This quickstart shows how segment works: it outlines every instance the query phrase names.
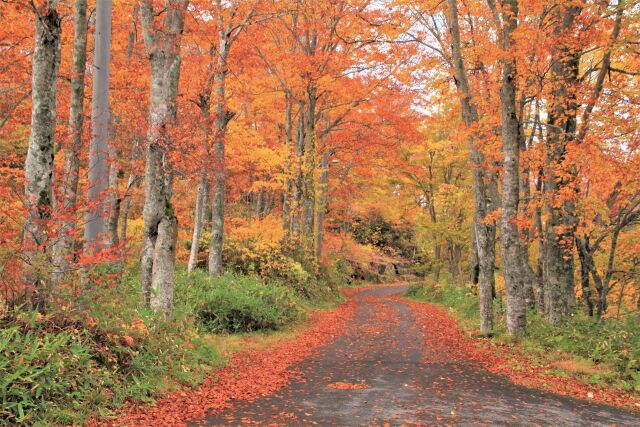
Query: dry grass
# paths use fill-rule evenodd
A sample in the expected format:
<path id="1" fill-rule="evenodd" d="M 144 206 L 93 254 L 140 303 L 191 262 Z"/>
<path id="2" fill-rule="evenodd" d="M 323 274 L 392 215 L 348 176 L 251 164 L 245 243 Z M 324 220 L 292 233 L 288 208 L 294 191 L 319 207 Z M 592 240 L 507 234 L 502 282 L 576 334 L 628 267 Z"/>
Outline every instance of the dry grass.
<path id="1" fill-rule="evenodd" d="M 564 355 L 564 357 L 560 355 L 557 359 L 552 362 L 555 367 L 564 371 L 574 374 L 585 374 L 589 375 L 594 374 L 612 374 L 613 370 L 603 365 L 597 365 L 586 359 L 573 356 Z"/>

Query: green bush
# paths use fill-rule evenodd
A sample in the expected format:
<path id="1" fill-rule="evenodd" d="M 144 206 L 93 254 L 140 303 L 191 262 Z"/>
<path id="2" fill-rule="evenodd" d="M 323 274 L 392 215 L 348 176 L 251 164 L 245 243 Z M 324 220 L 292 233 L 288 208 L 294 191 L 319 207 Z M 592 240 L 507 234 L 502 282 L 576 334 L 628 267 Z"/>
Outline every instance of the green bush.
<path id="1" fill-rule="evenodd" d="M 199 324 L 204 329 L 211 332 L 220 333 L 224 332 L 229 333 L 247 332 L 266 329 L 276 330 L 292 322 L 300 317 L 301 313 L 300 305 L 296 301 L 293 292 L 286 287 L 275 285 L 264 285 L 258 278 L 247 276 L 235 276 L 228 274 L 219 278 L 211 279 L 209 287 L 200 291 L 200 300 L 197 306 L 196 315 Z"/>
<path id="2" fill-rule="evenodd" d="M 195 385 L 209 375 L 212 367 L 223 363 L 214 346 L 204 337 L 199 336 L 193 319 L 186 308 L 177 306 L 177 313 L 172 322 L 168 322 L 153 312 L 139 307 L 140 296 L 138 282 L 133 274 L 113 282 L 109 287 L 94 287 L 77 299 L 68 297 L 74 304 L 44 315 L 34 312 L 12 312 L 0 321 L 0 425 L 31 424 L 50 425 L 55 424 L 70 425 L 83 424 L 96 408 L 107 415 L 128 400 L 149 402 L 160 393 L 180 385 Z"/>
<path id="3" fill-rule="evenodd" d="M 52 417 L 61 422 L 74 422 L 73 411 L 84 411 L 83 405 L 88 401 L 106 398 L 100 395 L 105 383 L 109 383 L 110 372 L 96 363 L 92 358 L 89 336 L 83 332 L 75 334 L 65 332 L 57 333 L 20 326 L 8 326 L 4 323 L 0 328 L 0 423 L 7 425 L 36 422 L 46 411 Z M 31 318 L 35 319 L 35 313 L 30 313 Z"/>

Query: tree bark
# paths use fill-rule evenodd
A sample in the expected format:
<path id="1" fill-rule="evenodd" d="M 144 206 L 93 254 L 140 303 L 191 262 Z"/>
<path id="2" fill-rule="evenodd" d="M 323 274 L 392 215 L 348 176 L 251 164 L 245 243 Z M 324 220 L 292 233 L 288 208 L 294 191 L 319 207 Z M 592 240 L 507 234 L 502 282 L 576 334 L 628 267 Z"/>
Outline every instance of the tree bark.
<path id="1" fill-rule="evenodd" d="M 316 89 L 313 83 L 309 82 L 307 88 L 307 98 L 305 125 L 305 134 L 302 169 L 302 192 L 301 197 L 302 207 L 302 218 L 301 241 L 306 255 L 310 255 L 315 258 L 314 248 L 316 239 L 315 233 L 316 229 L 315 224 L 316 216 L 317 178 L 316 174 L 317 164 L 316 123 Z"/>
<path id="2" fill-rule="evenodd" d="M 207 211 L 207 204 L 210 185 L 209 178 L 210 158 L 210 100 L 213 81 L 214 77 L 213 70 L 213 48 L 210 51 L 210 60 L 206 79 L 201 92 L 196 103 L 199 107 L 204 129 L 203 141 L 202 146 L 204 159 L 202 163 L 196 197 L 196 203 L 194 215 L 194 226 L 187 270 L 190 274 L 196 268 L 199 249 L 199 242 L 205 223 L 205 218 Z"/>
<path id="3" fill-rule="evenodd" d="M 63 177 L 60 192 L 59 202 L 55 209 L 66 216 L 61 222 L 57 240 L 55 243 L 53 260 L 54 272 L 53 279 L 55 283 L 61 283 L 69 273 L 70 269 L 69 257 L 72 255 L 74 246 L 74 232 L 76 225 L 76 209 L 80 163 L 80 152 L 82 148 L 82 135 L 84 120 L 84 89 L 88 22 L 87 17 L 87 0 L 74 0 L 74 39 L 72 63 L 71 90 L 69 121 L 69 134 L 71 138 L 69 146 L 65 148 L 65 156 Z"/>
<path id="4" fill-rule="evenodd" d="M 212 208 L 212 228 L 208 262 L 209 274 L 216 276 L 222 274 L 222 255 L 224 232 L 225 191 L 226 185 L 225 154 L 225 138 L 228 122 L 232 117 L 226 108 L 226 84 L 228 45 L 228 39 L 224 27 L 223 14 L 219 14 L 219 34 L 218 60 L 215 81 L 215 132 L 213 146 L 214 172 Z"/>
<path id="5" fill-rule="evenodd" d="M 572 250 L 575 225 L 573 201 L 569 200 L 557 200 L 562 188 L 573 185 L 571 166 L 564 161 L 568 145 L 575 136 L 577 107 L 576 90 L 578 79 L 580 52 L 573 47 L 569 32 L 573 29 L 575 20 L 581 10 L 580 6 L 569 4 L 556 4 L 554 10 L 555 25 L 553 31 L 556 40 L 552 53 L 551 78 L 553 85 L 548 115 L 547 156 L 545 164 L 546 180 L 544 185 L 546 226 L 544 256 L 544 271 L 545 306 L 549 323 L 556 324 L 571 311 L 574 294 L 574 267 Z"/>
<path id="6" fill-rule="evenodd" d="M 315 258 L 320 261 L 322 255 L 322 250 L 324 234 L 324 224 L 325 214 L 328 202 L 328 190 L 329 168 L 329 157 L 330 153 L 325 149 L 320 162 L 320 174 L 318 190 L 318 208 L 316 225 L 317 229 L 316 233 Z"/>
<path id="7" fill-rule="evenodd" d="M 292 167 L 294 151 L 293 142 L 292 104 L 291 96 L 285 88 L 285 143 L 287 150 L 287 156 L 285 165 L 286 181 L 285 191 L 283 195 L 282 216 L 283 231 L 287 240 L 291 237 L 291 213 L 292 215 L 291 209 L 293 190 L 293 171 Z"/>
<path id="8" fill-rule="evenodd" d="M 197 259 L 199 251 L 199 243 L 202 232 L 204 228 L 204 220 L 206 213 L 207 196 L 209 189 L 208 177 L 206 173 L 201 174 L 196 197 L 196 203 L 194 215 L 194 227 L 192 237 L 189 260 L 188 259 L 187 271 L 190 273 L 194 271 L 197 265 Z"/>
<path id="9" fill-rule="evenodd" d="M 519 157 L 520 149 L 519 124 L 517 116 L 516 99 L 516 64 L 513 50 L 513 34 L 518 25 L 518 0 L 503 0 L 502 5 L 503 27 L 502 42 L 508 58 L 502 60 L 502 80 L 500 93 L 502 116 L 503 161 L 503 178 L 502 213 L 500 226 L 501 234 L 501 246 L 504 275 L 507 294 L 507 330 L 510 335 L 519 335 L 524 331 L 526 324 L 526 310 L 523 275 L 521 261 L 521 244 L 517 221 L 519 199 L 520 177 Z"/>
<path id="10" fill-rule="evenodd" d="M 218 14 L 218 36 L 217 67 L 215 77 L 215 132 L 213 144 L 214 168 L 212 210 L 212 228 L 209 252 L 208 267 L 210 275 L 216 276 L 221 274 L 223 270 L 222 252 L 223 248 L 226 177 L 225 154 L 225 137 L 229 121 L 234 117 L 233 113 L 227 110 L 226 97 L 226 76 L 228 72 L 228 57 L 230 48 L 239 35 L 249 23 L 255 11 L 253 8 L 248 11 L 242 22 L 236 25 L 232 22 L 224 22 L 223 5 L 222 0 L 216 0 L 216 7 Z M 231 16 L 235 15 L 237 4 L 232 2 L 228 5 L 235 9 Z"/>
<path id="11" fill-rule="evenodd" d="M 577 238 L 576 241 L 581 268 L 581 276 L 582 296 L 585 306 L 586 314 L 591 317 L 594 315 L 594 306 L 591 298 L 590 279 L 590 258 L 589 237 L 586 236 L 582 239 Z"/>
<path id="12" fill-rule="evenodd" d="M 479 283 L 479 263 L 478 254 L 477 243 L 476 239 L 475 226 L 472 226 L 471 235 L 471 249 L 472 253 L 470 273 L 471 283 L 476 287 Z"/>
<path id="13" fill-rule="evenodd" d="M 480 333 L 487 336 L 493 332 L 493 292 L 495 280 L 494 272 L 495 264 L 495 225 L 485 220 L 491 209 L 495 190 L 495 182 L 491 174 L 483 170 L 484 156 L 480 149 L 476 146 L 479 135 L 469 135 L 468 143 L 472 172 L 472 186 L 474 201 L 474 225 L 479 263 L 480 326 Z M 457 0 L 448 0 L 449 6 L 449 15 L 447 21 L 452 40 L 452 48 L 453 70 L 461 104 L 463 122 L 467 126 L 477 123 L 479 119 L 477 107 L 474 101 L 468 81 L 467 74 L 462 57 L 457 4 Z"/>
<path id="14" fill-rule="evenodd" d="M 58 2 L 49 0 L 47 4 L 36 12 L 35 39 L 35 47 L 32 60 L 32 104 L 31 127 L 28 150 L 25 163 L 25 205 L 27 210 L 24 225 L 24 281 L 27 286 L 27 295 L 31 294 L 31 303 L 44 310 L 48 298 L 50 275 L 44 268 L 51 264 L 50 243 L 47 237 L 52 204 L 52 186 L 55 130 L 57 110 L 57 79 L 60 60 L 61 30 L 61 19 L 56 8 Z"/>
<path id="15" fill-rule="evenodd" d="M 170 317 L 173 305 L 173 295 L 177 222 L 172 203 L 172 174 L 169 152 L 173 146 L 168 130 L 176 121 L 176 102 L 181 64 L 180 44 L 184 23 L 184 16 L 189 0 L 169 1 L 163 15 L 163 23 L 158 30 L 154 24 L 154 12 L 151 0 L 143 0 L 140 7 L 145 45 L 149 57 L 151 69 L 150 108 L 149 129 L 147 137 L 146 151 L 144 221 L 143 238 L 141 257 L 141 284 L 146 304 Z"/>
<path id="16" fill-rule="evenodd" d="M 93 70 L 93 84 L 91 126 L 91 139 L 89 149 L 89 163 L 87 191 L 87 203 L 88 207 L 85 222 L 85 252 L 89 252 L 99 247 L 108 245 L 107 224 L 107 218 L 109 210 L 108 196 L 105 191 L 109 185 L 110 174 L 109 169 L 109 134 L 110 120 L 109 97 L 111 32 L 112 0 L 105 0 L 97 3 L 94 59 Z"/>

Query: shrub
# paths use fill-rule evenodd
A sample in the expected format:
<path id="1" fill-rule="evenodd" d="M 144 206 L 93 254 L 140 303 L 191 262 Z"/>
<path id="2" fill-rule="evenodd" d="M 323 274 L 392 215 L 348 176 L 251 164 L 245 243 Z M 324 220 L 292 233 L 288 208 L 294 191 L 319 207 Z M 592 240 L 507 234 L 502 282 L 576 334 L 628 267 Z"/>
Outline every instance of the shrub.
<path id="1" fill-rule="evenodd" d="M 224 332 L 230 333 L 247 332 L 265 329 L 276 330 L 292 322 L 300 317 L 301 311 L 292 291 L 285 287 L 277 285 L 265 285 L 256 278 L 247 276 L 235 276 L 228 274 L 219 278 L 211 279 L 210 286 L 206 289 L 199 291 L 200 299 L 196 311 L 196 315 L 199 325 L 207 331 L 219 333 Z"/>
<path id="2" fill-rule="evenodd" d="M 322 285 L 323 280 L 319 280 L 309 271 L 317 271 L 317 266 L 306 266 L 285 253 L 285 249 L 278 243 L 254 242 L 243 242 L 227 241 L 225 245 L 223 255 L 225 266 L 231 271 L 237 274 L 250 275 L 254 274 L 259 276 L 264 283 L 277 283 L 289 287 L 299 295 L 309 299 L 325 299 L 331 291 L 327 292 L 326 287 Z"/>
<path id="3" fill-rule="evenodd" d="M 106 287 L 93 286 L 77 299 L 67 298 L 72 302 L 44 315 L 36 312 L 9 312 L 5 318 L 0 320 L 0 425 L 31 424 L 82 424 L 97 407 L 103 413 L 107 414 L 127 400 L 150 401 L 158 394 L 179 384 L 192 385 L 200 382 L 210 373 L 211 367 L 221 364 L 222 360 L 213 345 L 203 337 L 199 337 L 192 317 L 182 315 L 188 311 L 184 307 L 170 324 L 151 311 L 139 308 L 140 297 L 138 282 L 131 275 Z"/>
<path id="4" fill-rule="evenodd" d="M 0 423 L 10 425 L 37 421 L 46 411 L 51 416 L 62 422 L 73 422 L 72 410 L 82 410 L 83 403 L 95 399 L 103 399 L 107 396 L 99 396 L 104 384 L 110 382 L 108 370 L 98 365 L 92 358 L 90 347 L 90 339 L 85 332 L 72 333 L 66 332 L 55 333 L 36 328 L 34 323 L 33 327 L 0 325 Z M 30 313 L 30 318 L 35 319 L 35 313 Z"/>

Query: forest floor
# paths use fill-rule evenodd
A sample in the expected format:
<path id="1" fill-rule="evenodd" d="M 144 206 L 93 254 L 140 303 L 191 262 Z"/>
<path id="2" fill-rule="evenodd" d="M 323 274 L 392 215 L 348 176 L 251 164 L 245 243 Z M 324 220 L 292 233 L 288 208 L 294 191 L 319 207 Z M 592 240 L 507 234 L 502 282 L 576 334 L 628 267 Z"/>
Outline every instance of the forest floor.
<path id="1" fill-rule="evenodd" d="M 131 412 L 116 425 L 180 425 L 186 420 L 198 420 L 190 425 L 321 425 L 325 426 L 458 425 L 640 425 L 640 413 L 599 403 L 526 387 L 520 384 L 537 385 L 531 378 L 540 376 L 530 371 L 530 377 L 514 378 L 514 373 L 503 367 L 510 361 L 487 352 L 461 333 L 455 321 L 440 307 L 405 300 L 401 296 L 407 287 L 399 284 L 346 290 L 348 301 L 337 309 L 317 314 L 305 331 L 274 346 L 238 355 L 213 378 L 197 389 L 180 392 L 161 401 L 154 407 Z M 557 379 L 559 393 L 571 394 L 565 379 Z M 554 378 L 548 377 L 544 381 L 553 384 Z"/>

